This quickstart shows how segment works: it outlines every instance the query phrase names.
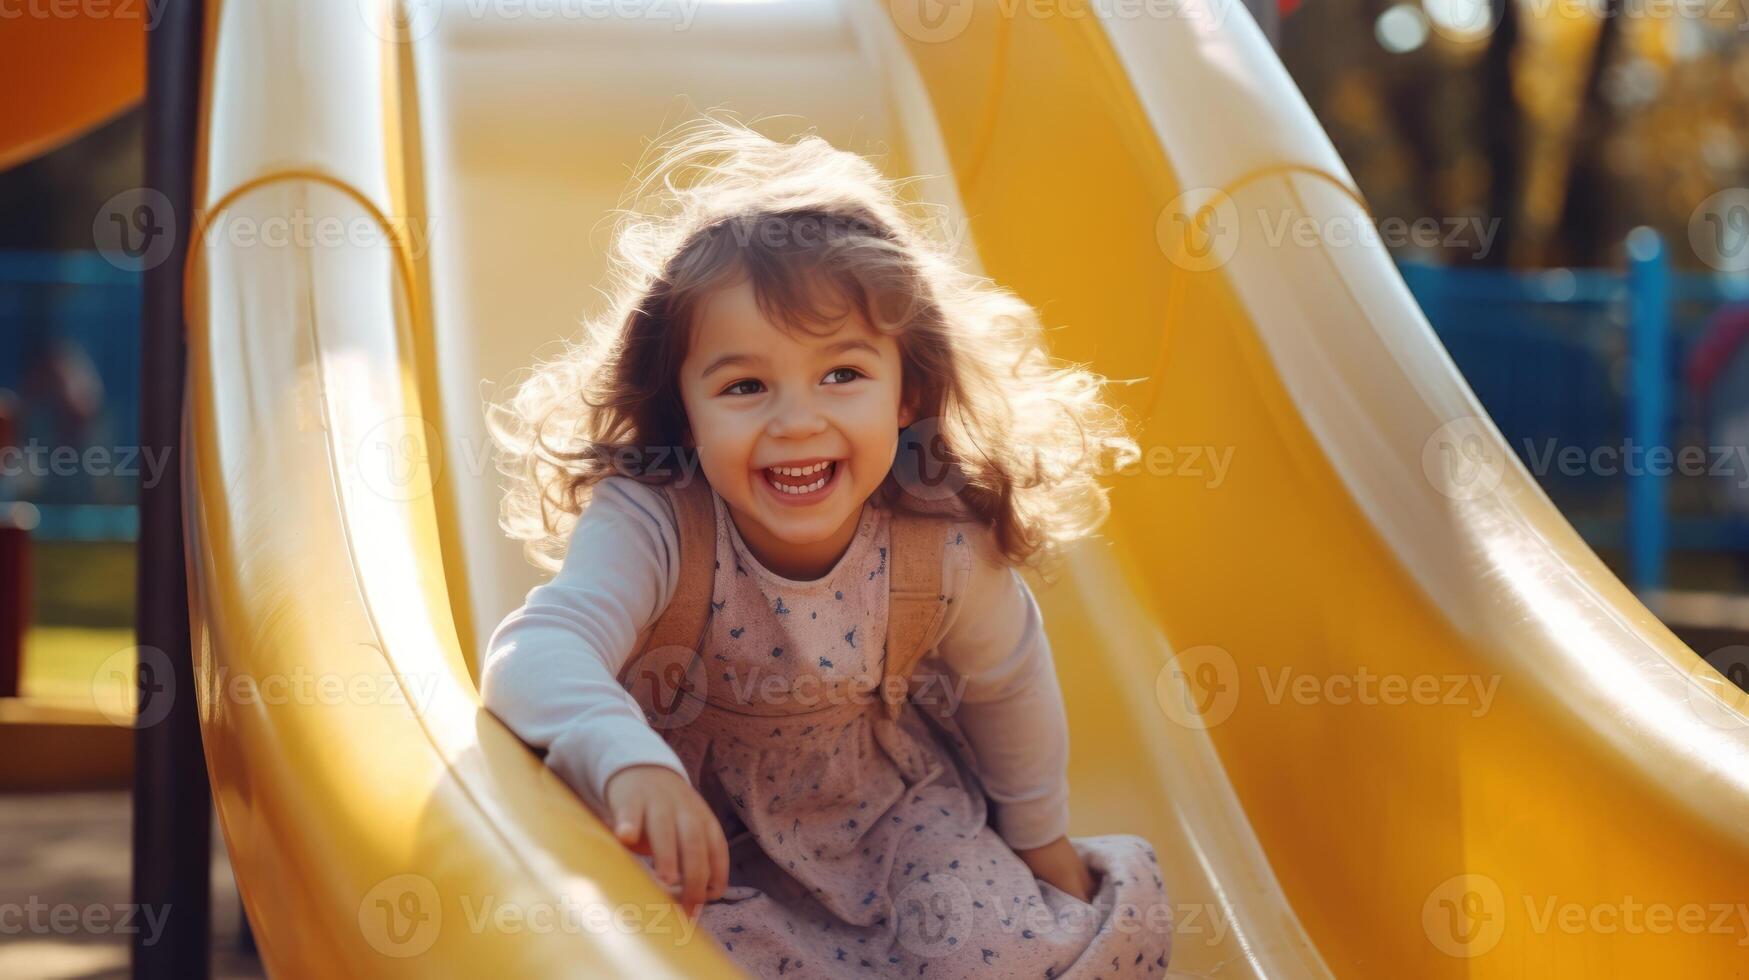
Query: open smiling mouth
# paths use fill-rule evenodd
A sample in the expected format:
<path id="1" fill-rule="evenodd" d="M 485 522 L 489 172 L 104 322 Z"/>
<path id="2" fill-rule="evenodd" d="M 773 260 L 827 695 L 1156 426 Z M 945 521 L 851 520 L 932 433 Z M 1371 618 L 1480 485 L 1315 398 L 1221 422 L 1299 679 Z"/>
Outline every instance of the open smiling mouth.
<path id="1" fill-rule="evenodd" d="M 810 502 L 827 494 L 835 481 L 838 461 L 833 460 L 798 466 L 767 467 L 760 471 L 764 482 L 774 494 L 787 503 L 797 503 Z"/>

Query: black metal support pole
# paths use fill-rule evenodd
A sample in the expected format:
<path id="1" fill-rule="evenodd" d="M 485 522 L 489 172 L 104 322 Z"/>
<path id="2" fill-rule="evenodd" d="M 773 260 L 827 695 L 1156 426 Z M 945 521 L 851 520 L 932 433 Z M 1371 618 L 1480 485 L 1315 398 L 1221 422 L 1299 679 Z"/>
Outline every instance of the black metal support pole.
<path id="1" fill-rule="evenodd" d="M 10 583 L 0 587 L 0 698 L 18 697 L 21 686 L 23 637 L 30 621 L 31 595 L 32 584 L 29 571 L 30 530 L 22 526 L 6 502 L 0 500 L 0 582 Z M 9 394 L 0 393 L 0 452 L 15 445 L 17 434 L 14 400 Z"/>
<path id="2" fill-rule="evenodd" d="M 174 227 L 175 240 L 167 259 L 144 271 L 141 437 L 144 446 L 169 448 L 169 464 L 156 483 L 141 483 L 136 639 L 141 651 L 139 714 L 135 746 L 133 854 L 134 902 L 165 919 L 160 935 L 151 938 L 144 929 L 135 936 L 131 969 L 135 980 L 204 980 L 209 976 L 211 796 L 200 738 L 191 654 L 181 506 L 181 423 L 186 357 L 182 270 L 194 227 L 193 180 L 202 56 L 203 4 L 200 0 L 169 0 L 161 5 L 158 23 L 148 32 L 144 186 L 162 193 L 173 214 L 156 217 L 153 227 Z"/>

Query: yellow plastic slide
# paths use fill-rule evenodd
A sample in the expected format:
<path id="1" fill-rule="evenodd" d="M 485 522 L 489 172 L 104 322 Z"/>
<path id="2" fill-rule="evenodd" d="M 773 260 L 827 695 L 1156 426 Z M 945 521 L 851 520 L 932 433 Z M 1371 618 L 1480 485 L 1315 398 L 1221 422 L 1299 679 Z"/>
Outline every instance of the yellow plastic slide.
<path id="1" fill-rule="evenodd" d="M 941 206 L 968 259 L 1043 309 L 1058 353 L 1135 384 L 1117 389 L 1140 429 L 1144 461 L 1113 479 L 1114 517 L 1056 584 L 1037 582 L 1073 724 L 1073 833 L 1139 832 L 1155 843 L 1176 906 L 1175 975 L 1236 977 L 1741 976 L 1749 967 L 1749 717 L 1730 685 L 1660 625 L 1584 546 L 1507 449 L 1429 329 L 1371 228 L 1351 178 L 1251 19 L 1234 4 L 648 0 L 633 4 L 301 0 L 297 3 L 210 2 L 197 243 L 189 262 L 189 534 L 202 728 L 225 837 L 263 956 L 275 976 L 708 976 L 733 972 L 562 783 L 480 706 L 473 678 L 485 637 L 538 578 L 500 531 L 481 403 L 596 304 L 609 216 L 648 140 L 699 108 L 728 107 L 778 138 L 807 128 L 879 160 Z"/>

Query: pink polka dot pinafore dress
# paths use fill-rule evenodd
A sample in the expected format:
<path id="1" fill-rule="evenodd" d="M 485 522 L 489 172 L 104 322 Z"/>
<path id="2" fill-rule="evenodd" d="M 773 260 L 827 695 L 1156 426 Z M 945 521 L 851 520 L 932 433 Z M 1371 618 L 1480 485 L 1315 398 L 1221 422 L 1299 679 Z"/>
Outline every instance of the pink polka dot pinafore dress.
<path id="1" fill-rule="evenodd" d="M 820 579 L 802 582 L 775 575 L 754 559 L 713 489 L 717 541 L 710 613 L 701 650 L 706 693 L 683 720 L 661 730 L 720 819 L 729 841 L 731 865 L 727 893 L 702 907 L 698 924 L 754 977 L 1101 978 L 1163 976 L 1171 947 L 1171 912 L 1154 851 L 1144 839 L 1127 833 L 1071 839 L 1097 881 L 1091 904 L 1036 878 L 988 823 L 988 804 L 972 764 L 972 748 L 953 721 L 947 676 L 933 652 L 915 668 L 912 701 L 892 720 L 877 694 L 887 627 L 889 512 L 866 502 L 852 543 L 833 569 Z M 963 589 L 973 557 L 963 526 L 944 519 L 948 589 Z"/>

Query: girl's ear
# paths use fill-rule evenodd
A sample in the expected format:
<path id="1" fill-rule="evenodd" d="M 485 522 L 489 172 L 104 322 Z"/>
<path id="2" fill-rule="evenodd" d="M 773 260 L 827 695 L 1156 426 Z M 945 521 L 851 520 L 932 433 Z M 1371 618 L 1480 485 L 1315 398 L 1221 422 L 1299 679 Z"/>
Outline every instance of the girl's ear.
<path id="1" fill-rule="evenodd" d="M 898 425 L 900 429 L 904 429 L 916 421 L 913 407 L 908 397 L 901 401 L 898 417 Z"/>

